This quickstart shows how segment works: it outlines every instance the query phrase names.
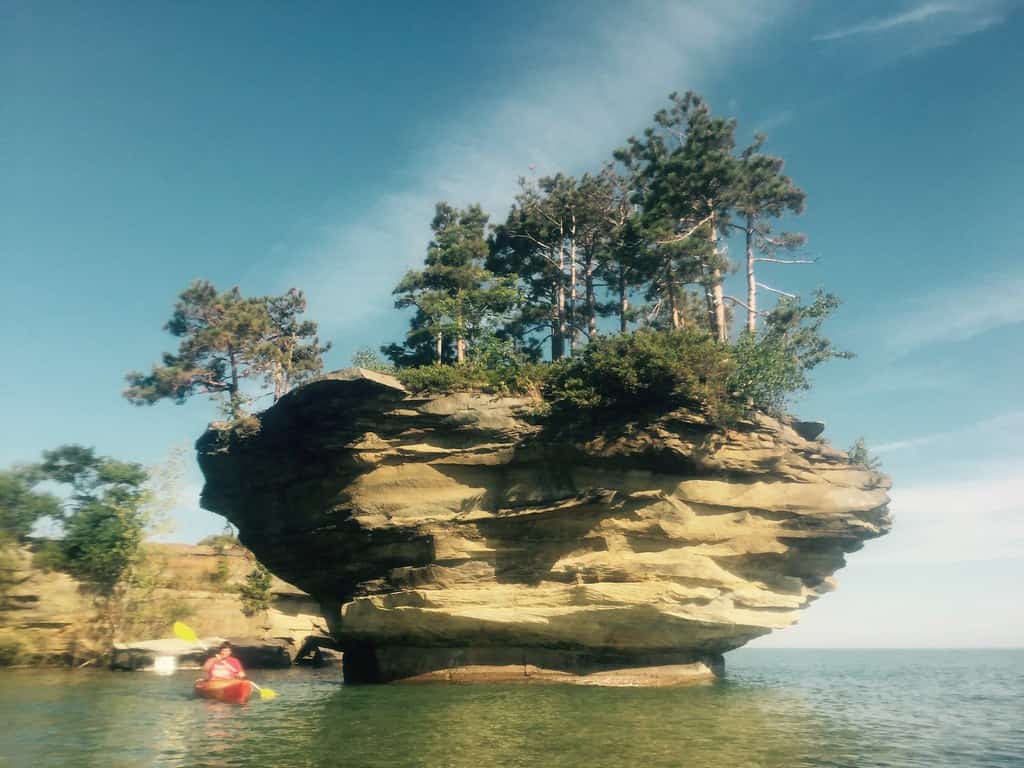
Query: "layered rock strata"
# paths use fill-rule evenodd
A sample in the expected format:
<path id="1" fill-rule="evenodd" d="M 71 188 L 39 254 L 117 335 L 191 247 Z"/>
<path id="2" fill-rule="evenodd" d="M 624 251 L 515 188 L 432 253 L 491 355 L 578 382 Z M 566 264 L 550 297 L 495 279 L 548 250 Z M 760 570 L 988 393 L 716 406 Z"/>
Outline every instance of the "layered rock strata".
<path id="1" fill-rule="evenodd" d="M 176 544 L 145 544 L 145 554 L 158 586 L 144 594 L 129 592 L 125 600 L 127 614 L 117 635 L 122 648 L 115 647 L 112 660 L 115 666 L 147 667 L 154 656 L 133 642 L 170 634 L 173 618 L 184 618 L 199 634 L 243 640 L 261 638 L 272 649 L 280 640 L 293 656 L 307 638 L 324 630 L 318 603 L 292 585 L 273 579 L 269 611 L 250 617 L 243 615 L 237 589 L 253 566 L 252 555 L 236 547 L 220 552 L 209 546 Z M 14 663 L 78 664 L 92 662 L 110 651 L 105 634 L 98 631 L 97 604 L 91 593 L 69 575 L 36 566 L 28 547 L 11 548 L 4 563 L 12 568 L 8 574 L 0 573 L 0 582 L 6 585 L 0 595 L 0 636 L 16 639 L 20 651 Z M 221 561 L 225 569 L 223 582 L 217 583 L 214 578 Z M 262 659 L 254 653 L 247 660 L 259 663 Z"/>
<path id="2" fill-rule="evenodd" d="M 722 669 L 722 654 L 774 629 L 790 626 L 808 603 L 833 588 L 832 574 L 846 563 L 843 557 L 889 529 L 887 478 L 854 465 L 827 443 L 799 436 L 792 424 L 756 414 L 730 429 L 716 429 L 695 409 L 607 416 L 600 422 L 541 417 L 538 400 L 469 393 L 413 397 L 392 377 L 352 368 L 295 390 L 257 418 L 235 428 L 215 424 L 196 444 L 206 481 L 202 504 L 237 524 L 241 540 L 276 574 L 316 597 L 345 651 L 345 678 L 354 682 L 411 679 L 561 679 L 618 684 L 671 684 L 701 679 Z"/>

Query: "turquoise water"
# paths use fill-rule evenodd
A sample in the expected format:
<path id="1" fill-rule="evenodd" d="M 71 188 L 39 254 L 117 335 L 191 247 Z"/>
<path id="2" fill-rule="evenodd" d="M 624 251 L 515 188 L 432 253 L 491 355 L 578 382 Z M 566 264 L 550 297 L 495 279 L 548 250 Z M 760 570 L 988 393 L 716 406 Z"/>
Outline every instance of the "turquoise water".
<path id="1" fill-rule="evenodd" d="M 414 686 L 344 687 L 335 673 L 295 671 L 259 674 L 256 679 L 278 690 L 280 698 L 239 707 L 191 699 L 191 674 L 162 678 L 144 673 L 0 671 L 0 766 L 259 766 L 362 767 L 425 766 L 450 768 L 499 766 L 638 767 L 863 766 L 1024 766 L 1024 651 L 740 651 L 727 656 L 728 679 L 711 686 L 683 689 L 603 689 L 561 686 Z"/>

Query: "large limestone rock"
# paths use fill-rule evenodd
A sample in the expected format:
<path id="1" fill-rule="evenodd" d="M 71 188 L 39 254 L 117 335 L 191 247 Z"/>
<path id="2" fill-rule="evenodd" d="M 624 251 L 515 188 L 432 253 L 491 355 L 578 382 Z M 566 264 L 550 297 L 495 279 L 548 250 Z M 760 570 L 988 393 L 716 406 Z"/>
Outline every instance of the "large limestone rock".
<path id="1" fill-rule="evenodd" d="M 863 542 L 889 530 L 887 478 L 851 464 L 840 450 L 800 436 L 791 425 L 759 414 L 728 430 L 716 430 L 699 414 L 687 409 L 557 427 L 539 416 L 536 400 L 464 393 L 432 397 L 412 397 L 391 377 L 350 368 L 292 392 L 243 430 L 215 424 L 196 444 L 206 480 L 202 504 L 237 524 L 242 541 L 274 572 L 317 598 L 344 650 L 348 680 L 439 679 L 560 679 L 617 684 L 668 684 L 699 679 L 721 668 L 721 653 L 796 621 L 800 610 L 834 586 L 832 575 Z"/>

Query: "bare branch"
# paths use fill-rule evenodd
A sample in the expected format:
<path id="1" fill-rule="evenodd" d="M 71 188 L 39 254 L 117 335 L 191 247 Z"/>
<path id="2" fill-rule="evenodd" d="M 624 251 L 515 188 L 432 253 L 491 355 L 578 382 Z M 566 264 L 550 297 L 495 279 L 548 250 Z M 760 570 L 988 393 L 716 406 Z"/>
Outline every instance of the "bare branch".
<path id="1" fill-rule="evenodd" d="M 724 300 L 728 300 L 750 311 L 752 311 L 748 304 L 735 297 L 730 295 L 727 295 L 723 297 Z M 769 312 L 761 310 L 754 310 L 756 314 L 761 315 L 768 315 Z"/>
<path id="2" fill-rule="evenodd" d="M 680 242 L 692 236 L 697 230 L 711 219 L 713 215 L 713 213 L 707 216 L 685 233 L 663 241 L 656 241 L 658 245 L 670 244 Z"/>
<path id="3" fill-rule="evenodd" d="M 767 257 L 756 257 L 753 261 L 758 262 L 776 263 L 785 264 L 812 264 L 817 263 L 817 259 L 782 259 Z"/>
<path id="4" fill-rule="evenodd" d="M 797 295 L 776 289 L 757 281 L 756 285 L 761 288 L 773 293 L 784 296 L 788 298 L 797 298 Z"/>

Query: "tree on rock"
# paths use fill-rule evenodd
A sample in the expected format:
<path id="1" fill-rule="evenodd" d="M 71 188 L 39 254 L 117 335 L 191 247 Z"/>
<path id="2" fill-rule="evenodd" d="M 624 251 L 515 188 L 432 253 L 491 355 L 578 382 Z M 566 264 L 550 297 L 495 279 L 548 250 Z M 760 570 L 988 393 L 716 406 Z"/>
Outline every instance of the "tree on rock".
<path id="1" fill-rule="evenodd" d="M 276 400 L 296 383 L 314 376 L 322 369 L 322 355 L 330 346 L 321 346 L 316 336 L 317 323 L 298 319 L 305 310 L 305 299 L 301 292 L 294 289 L 281 296 L 245 298 L 237 287 L 221 293 L 209 281 L 196 281 L 181 293 L 165 329 L 181 341 L 176 353 L 164 353 L 161 365 L 154 365 L 149 373 L 131 372 L 126 376 L 129 384 L 123 395 L 134 404 L 152 404 L 162 399 L 171 399 L 180 404 L 194 394 L 209 394 L 223 399 L 224 409 L 233 419 L 242 415 L 245 400 L 241 388 L 242 382 L 261 378 L 273 387 Z"/>
<path id="2" fill-rule="evenodd" d="M 477 204 L 459 210 L 443 201 L 436 205 L 432 226 L 433 238 L 428 247 L 424 269 L 407 272 L 394 290 L 396 308 L 416 308 L 404 345 L 394 344 L 382 349 L 395 364 L 410 365 L 452 361 L 460 365 L 466 361 L 468 350 L 476 341 L 492 332 L 517 303 L 517 294 L 514 279 L 496 276 L 483 266 L 489 250 L 485 234 L 488 217 Z"/>
<path id="3" fill-rule="evenodd" d="M 670 94 L 670 107 L 656 113 L 653 126 L 646 130 L 642 139 L 630 138 L 628 147 L 617 152 L 617 159 L 636 169 L 638 179 L 636 201 L 643 209 L 644 224 L 659 257 L 653 275 L 672 310 L 672 324 L 675 329 L 683 324 L 674 307 L 682 286 L 695 281 L 704 286 L 710 327 L 722 343 L 728 339 L 728 322 L 722 283 L 729 264 L 720 236 L 729 224 L 738 166 L 732 154 L 735 144 L 735 120 L 713 117 L 707 104 L 696 94 L 689 92 L 684 95 Z"/>
<path id="4" fill-rule="evenodd" d="M 323 369 L 323 354 L 330 350 L 331 343 L 321 345 L 317 335 L 318 323 L 300 318 L 306 309 L 306 300 L 302 291 L 293 288 L 281 296 L 269 296 L 264 298 L 269 320 L 269 330 L 258 351 L 260 367 L 264 369 L 266 382 L 273 386 L 275 402 L 292 388 L 319 375 Z"/>
<path id="5" fill-rule="evenodd" d="M 747 277 L 747 316 L 746 331 L 756 332 L 758 314 L 757 291 L 759 287 L 783 295 L 787 295 L 757 282 L 755 267 L 756 262 L 766 262 L 787 264 L 812 263 L 810 259 L 778 258 L 779 250 L 791 251 L 804 244 L 807 238 L 801 233 L 773 233 L 770 220 L 781 216 L 787 212 L 798 214 L 803 213 L 806 195 L 788 176 L 782 173 L 784 162 L 781 158 L 760 153 L 766 137 L 758 133 L 751 145 L 741 152 L 734 194 L 736 209 L 740 221 L 731 226 L 744 233 Z"/>

